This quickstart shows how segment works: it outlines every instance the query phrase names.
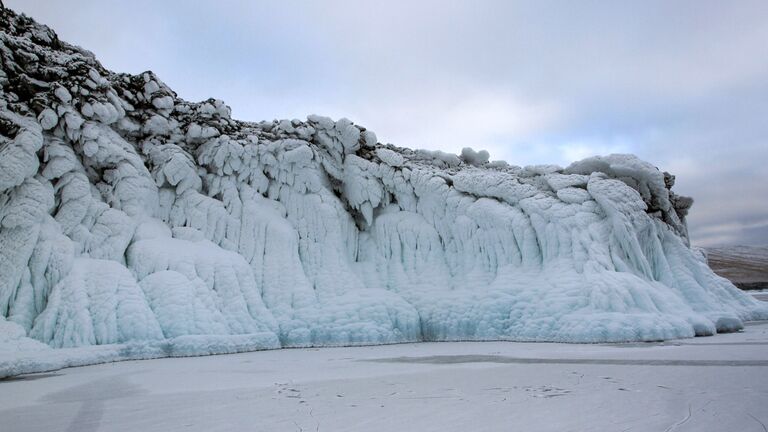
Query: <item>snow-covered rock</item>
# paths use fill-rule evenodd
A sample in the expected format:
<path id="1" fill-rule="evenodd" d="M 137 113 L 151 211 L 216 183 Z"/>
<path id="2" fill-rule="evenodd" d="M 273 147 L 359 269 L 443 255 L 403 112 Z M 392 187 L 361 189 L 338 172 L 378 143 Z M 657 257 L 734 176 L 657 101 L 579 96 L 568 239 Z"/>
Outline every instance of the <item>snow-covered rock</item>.
<path id="1" fill-rule="evenodd" d="M 306 121 L 243 122 L 231 119 L 229 107 L 217 99 L 194 103 L 181 99 L 150 71 L 134 76 L 106 71 L 89 52 L 60 41 L 52 31 L 5 8 L 0 13 L 0 64 L 5 78 L 0 91 L 0 350 L 18 351 L 106 344 L 123 347 L 97 358 L 133 358 L 225 352 L 293 346 L 364 344 L 427 340 L 519 340 L 585 342 L 656 340 L 738 330 L 744 320 L 768 318 L 768 309 L 713 273 L 688 246 L 685 218 L 692 201 L 671 192 L 674 177 L 629 154 L 587 158 L 564 169 L 553 165 L 519 167 L 489 160 L 488 152 L 465 148 L 460 156 L 439 151 L 413 150 L 378 143 L 376 134 L 348 120 L 311 115 Z"/>

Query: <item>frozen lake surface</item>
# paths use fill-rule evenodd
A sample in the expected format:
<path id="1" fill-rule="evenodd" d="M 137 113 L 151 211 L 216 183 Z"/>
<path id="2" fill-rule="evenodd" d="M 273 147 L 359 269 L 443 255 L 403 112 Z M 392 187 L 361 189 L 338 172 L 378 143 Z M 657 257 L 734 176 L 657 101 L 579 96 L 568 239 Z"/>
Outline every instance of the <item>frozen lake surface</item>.
<path id="1" fill-rule="evenodd" d="M 766 431 L 768 410 L 768 322 L 750 323 L 742 333 L 656 343 L 575 345 L 548 343 L 510 343 L 502 342 L 428 343 L 346 348 L 294 349 L 205 357 L 130 361 L 68 369 L 47 373 L 21 376 L 0 381 L 0 417 L 3 431 L 304 431 L 497 431 L 504 430 L 549 431 L 585 430 L 606 431 Z"/>

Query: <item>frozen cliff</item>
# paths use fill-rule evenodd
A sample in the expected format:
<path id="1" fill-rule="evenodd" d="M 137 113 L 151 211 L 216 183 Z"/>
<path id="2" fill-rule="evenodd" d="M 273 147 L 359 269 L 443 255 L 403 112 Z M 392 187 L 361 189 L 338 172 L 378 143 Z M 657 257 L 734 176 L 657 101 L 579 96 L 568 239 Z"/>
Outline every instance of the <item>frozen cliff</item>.
<path id="1" fill-rule="evenodd" d="M 136 76 L 106 71 L 89 52 L 59 40 L 52 30 L 3 8 L 0 23 L 0 351 L 8 359 L 43 351 L 51 359 L 94 357 L 104 359 L 169 355 L 189 355 L 292 346 L 370 344 L 428 340 L 506 340 L 588 342 L 661 340 L 737 330 L 744 320 L 768 318 L 768 310 L 714 273 L 688 246 L 685 218 L 692 201 L 670 192 L 675 178 L 628 154 L 593 157 L 568 166 L 520 166 L 488 161 L 488 153 L 465 149 L 461 155 L 406 149 L 379 143 L 374 133 L 348 120 L 322 117 L 254 123 L 234 120 L 223 101 L 186 102 L 149 71 Z M 84 346 L 109 345 L 89 351 Z"/>

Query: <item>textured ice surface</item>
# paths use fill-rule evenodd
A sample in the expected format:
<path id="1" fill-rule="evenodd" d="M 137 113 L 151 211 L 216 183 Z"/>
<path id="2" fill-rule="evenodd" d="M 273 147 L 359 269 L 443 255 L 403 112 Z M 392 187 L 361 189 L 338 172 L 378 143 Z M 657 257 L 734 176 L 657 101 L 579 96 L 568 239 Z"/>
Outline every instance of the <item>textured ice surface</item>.
<path id="1" fill-rule="evenodd" d="M 520 167 L 490 160 L 487 152 L 465 148 L 460 156 L 437 151 L 411 150 L 378 143 L 374 133 L 349 121 L 309 115 L 308 119 L 250 123 L 233 120 L 223 101 L 185 102 L 149 71 L 135 76 L 106 71 L 88 52 L 58 40 L 53 31 L 3 9 L 0 40 L 0 350 L 20 352 L 61 347 L 62 365 L 97 359 L 187 355 L 293 346 L 371 344 L 427 340 L 511 340 L 585 342 L 659 340 L 736 330 L 744 320 L 768 318 L 768 310 L 712 272 L 688 246 L 685 218 L 692 200 L 673 194 L 674 177 L 631 155 L 593 157 L 564 168 L 549 165 Z M 110 344 L 101 350 L 75 348 Z"/>

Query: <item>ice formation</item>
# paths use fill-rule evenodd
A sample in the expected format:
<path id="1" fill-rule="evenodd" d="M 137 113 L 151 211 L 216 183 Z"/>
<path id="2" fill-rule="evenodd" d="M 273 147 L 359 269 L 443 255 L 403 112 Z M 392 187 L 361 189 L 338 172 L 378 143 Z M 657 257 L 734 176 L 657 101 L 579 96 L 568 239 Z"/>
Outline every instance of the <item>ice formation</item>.
<path id="1" fill-rule="evenodd" d="M 107 345 L 123 347 L 111 357 L 186 355 L 280 347 L 369 344 L 430 340 L 497 340 L 590 342 L 659 340 L 737 330 L 745 320 L 768 318 L 768 310 L 712 272 L 688 246 L 685 218 L 692 201 L 670 192 L 675 178 L 630 155 L 592 157 L 563 168 L 556 166 L 519 167 L 489 160 L 488 152 L 465 148 L 460 156 L 437 151 L 411 150 L 379 143 L 374 133 L 346 119 L 335 121 L 325 117 L 253 123 L 234 120 L 223 101 L 211 99 L 196 104 L 182 100 L 150 71 L 133 76 L 106 71 L 89 52 L 59 40 L 53 30 L 3 8 L 0 25 L 0 352 L 17 353 Z"/>

